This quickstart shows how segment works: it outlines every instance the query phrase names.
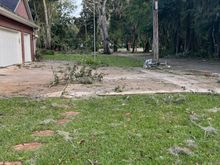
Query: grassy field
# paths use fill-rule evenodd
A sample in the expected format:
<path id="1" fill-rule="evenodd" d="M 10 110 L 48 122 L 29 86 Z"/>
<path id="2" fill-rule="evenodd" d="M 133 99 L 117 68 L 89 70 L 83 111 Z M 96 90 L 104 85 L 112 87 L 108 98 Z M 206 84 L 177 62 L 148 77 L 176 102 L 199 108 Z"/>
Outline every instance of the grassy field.
<path id="1" fill-rule="evenodd" d="M 220 112 L 209 112 L 208 110 L 216 107 L 220 107 L 220 96 L 216 95 L 205 95 L 189 94 L 187 95 L 154 95 L 140 96 L 120 97 L 94 98 L 87 100 L 75 100 L 55 99 L 35 100 L 24 98 L 0 99 L 0 161 L 20 161 L 24 164 L 37 164 L 44 165 L 53 164 L 80 165 L 96 163 L 105 165 L 110 164 L 118 165 L 137 164 L 172 164 L 176 163 L 183 164 L 219 164 L 220 160 L 220 133 L 205 136 L 205 132 L 190 121 L 190 115 L 199 119 L 195 121 L 202 126 L 208 126 L 208 120 L 216 130 L 220 130 Z M 42 148 L 32 151 L 15 151 L 13 147 L 14 145 L 28 142 L 39 142 L 43 144 Z M 65 125 L 59 125 L 53 122 L 63 118 L 61 112 L 73 111 L 80 112 L 80 114 L 72 118 L 70 122 Z M 38 137 L 32 136 L 32 131 L 49 130 L 55 131 L 54 137 Z M 177 146 L 185 148 L 193 154 L 181 153 L 177 156 L 170 153 L 169 148 Z M 185 141 L 191 139 L 197 144 L 193 147 L 187 147 Z M 48 124 L 44 123 L 46 121 L 52 121 Z M 64 134 L 59 134 L 62 130 Z"/>
<path id="2" fill-rule="evenodd" d="M 51 60 L 70 61 L 74 61 L 79 62 L 83 64 L 86 64 L 97 67 L 103 66 L 122 67 L 142 67 L 144 62 L 142 61 L 140 61 L 130 57 L 117 56 L 107 55 L 97 55 L 96 61 L 94 61 L 94 59 L 93 55 L 86 55 L 68 54 L 57 54 L 53 55 L 45 55 L 44 54 L 43 59 L 47 60 Z"/>

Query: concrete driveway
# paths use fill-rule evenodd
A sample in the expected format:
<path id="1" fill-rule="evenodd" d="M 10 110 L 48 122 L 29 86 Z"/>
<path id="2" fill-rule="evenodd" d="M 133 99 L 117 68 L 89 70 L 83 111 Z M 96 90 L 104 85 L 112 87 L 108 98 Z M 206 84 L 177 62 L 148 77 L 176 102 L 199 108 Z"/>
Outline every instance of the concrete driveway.
<path id="1" fill-rule="evenodd" d="M 182 60 L 173 62 L 174 66 L 173 68 L 169 69 L 146 70 L 142 68 L 119 68 L 109 67 L 99 68 L 96 72 L 101 72 L 105 74 L 103 82 L 89 85 L 76 84 L 72 84 L 67 87 L 66 94 L 67 97 L 78 97 L 102 95 L 112 95 L 135 94 L 158 93 L 194 92 L 209 93 L 220 93 L 220 75 L 216 70 L 220 69 L 216 65 L 214 70 L 204 67 L 199 61 L 194 61 L 194 65 L 190 64 L 188 68 Z M 53 79 L 53 69 L 61 69 L 73 64 L 69 62 L 61 62 L 49 61 L 47 62 L 41 62 L 21 67 L 14 66 L 0 69 L 0 96 L 3 97 L 26 96 L 33 97 L 59 97 L 64 86 L 60 85 L 50 88 L 49 87 L 50 83 Z M 122 92 L 117 92 L 115 88 L 120 88 Z M 197 62 L 199 63 L 200 68 L 192 67 L 197 66 Z M 178 67 L 174 67 L 176 63 L 178 63 Z"/>

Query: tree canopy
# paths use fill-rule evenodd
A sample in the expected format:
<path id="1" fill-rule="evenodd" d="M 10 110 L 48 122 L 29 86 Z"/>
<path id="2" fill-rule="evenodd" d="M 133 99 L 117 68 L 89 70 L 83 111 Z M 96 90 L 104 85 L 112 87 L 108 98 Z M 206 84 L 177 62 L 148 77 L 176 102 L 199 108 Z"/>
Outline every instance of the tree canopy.
<path id="1" fill-rule="evenodd" d="M 193 56 L 200 57 L 220 57 L 220 0 L 205 0 L 201 1 L 193 0 L 164 0 L 159 2 L 159 29 L 160 47 L 161 55 Z M 113 51 L 117 51 L 119 47 L 135 52 L 137 47 L 143 48 L 143 51 L 146 52 L 150 50 L 152 46 L 152 34 L 153 30 L 152 19 L 152 1 L 144 0 L 95 0 L 96 9 L 95 14 L 96 26 L 98 27 L 96 31 L 97 43 L 97 48 L 103 48 L 105 54 L 109 54 Z M 30 4 L 36 23 L 40 26 L 38 46 L 42 48 L 48 48 L 58 50 L 71 50 L 83 48 L 89 50 L 93 50 L 93 21 L 94 5 L 93 0 L 82 0 L 83 9 L 79 18 L 72 16 L 75 6 L 73 2 L 67 0 L 63 1 L 55 0 L 42 0 L 38 2 L 31 0 Z"/>

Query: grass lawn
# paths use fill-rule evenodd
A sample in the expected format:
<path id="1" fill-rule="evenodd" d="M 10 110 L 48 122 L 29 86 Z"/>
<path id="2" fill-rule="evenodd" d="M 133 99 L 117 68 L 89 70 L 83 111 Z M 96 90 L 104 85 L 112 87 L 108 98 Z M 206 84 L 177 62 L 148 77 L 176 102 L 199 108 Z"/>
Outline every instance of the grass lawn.
<path id="1" fill-rule="evenodd" d="M 108 55 L 97 55 L 96 61 L 94 61 L 94 59 L 93 55 L 86 55 L 68 54 L 56 54 L 54 55 L 45 55 L 44 54 L 43 59 L 47 60 L 51 60 L 70 61 L 74 61 L 79 62 L 83 64 L 86 64 L 97 67 L 102 66 L 122 67 L 142 67 L 144 62 L 145 61 L 140 61 L 135 59 L 131 57 L 118 56 Z"/>
<path id="2" fill-rule="evenodd" d="M 55 99 L 35 100 L 23 98 L 0 99 L 0 161 L 20 161 L 24 164 L 38 164 L 42 165 L 55 164 L 78 165 L 91 164 L 96 161 L 101 164 L 105 165 L 110 164 L 116 165 L 139 164 L 173 164 L 177 162 L 181 164 L 219 164 L 220 160 L 220 133 L 205 136 L 204 131 L 190 121 L 190 114 L 193 114 L 200 119 L 197 123 L 203 126 L 208 126 L 208 119 L 214 128 L 220 131 L 220 112 L 212 113 L 207 111 L 215 107 L 220 107 L 220 95 L 199 95 L 195 94 L 181 95 L 151 95 L 141 96 L 119 97 L 93 98 L 86 100 L 75 100 Z M 191 156 L 180 154 L 176 156 L 169 153 L 168 149 L 175 146 L 186 147 L 185 140 L 193 139 L 198 147 L 187 147 L 194 153 Z M 52 122 L 48 124 L 41 122 L 47 119 L 56 121 L 63 118 L 61 112 L 73 111 L 80 112 L 80 114 L 72 118 L 70 122 L 65 125 L 59 125 Z M 28 142 L 39 142 L 43 144 L 42 148 L 32 151 L 15 151 L 13 148 L 14 145 Z M 32 132 L 42 130 L 49 130 L 57 132 L 51 137 L 38 137 L 32 136 Z M 59 134 L 61 130 L 65 134 Z"/>

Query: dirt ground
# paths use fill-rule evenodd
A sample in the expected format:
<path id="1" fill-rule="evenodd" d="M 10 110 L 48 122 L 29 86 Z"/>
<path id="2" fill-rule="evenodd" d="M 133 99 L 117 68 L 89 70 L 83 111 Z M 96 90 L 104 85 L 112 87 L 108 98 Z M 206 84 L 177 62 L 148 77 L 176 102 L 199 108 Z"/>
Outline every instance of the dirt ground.
<path id="1" fill-rule="evenodd" d="M 185 59 L 167 59 L 168 63 L 172 67 L 169 69 L 160 69 L 148 70 L 141 68 L 129 68 L 125 69 L 121 68 L 107 67 L 99 68 L 96 72 L 101 72 L 105 74 L 103 82 L 90 85 L 73 84 L 68 86 L 66 94 L 67 97 L 75 97 L 111 95 L 136 94 L 159 93 L 193 92 L 210 93 L 220 93 L 220 66 L 218 61 L 192 60 L 188 61 Z M 33 97 L 59 97 L 64 86 L 59 85 L 55 87 L 49 88 L 50 83 L 53 79 L 53 75 L 52 68 L 57 69 L 73 64 L 69 62 L 61 62 L 49 61 L 47 62 L 41 62 L 21 67 L 14 66 L 0 69 L 0 97 L 26 96 Z M 115 92 L 116 87 L 122 91 L 120 92 Z"/>

